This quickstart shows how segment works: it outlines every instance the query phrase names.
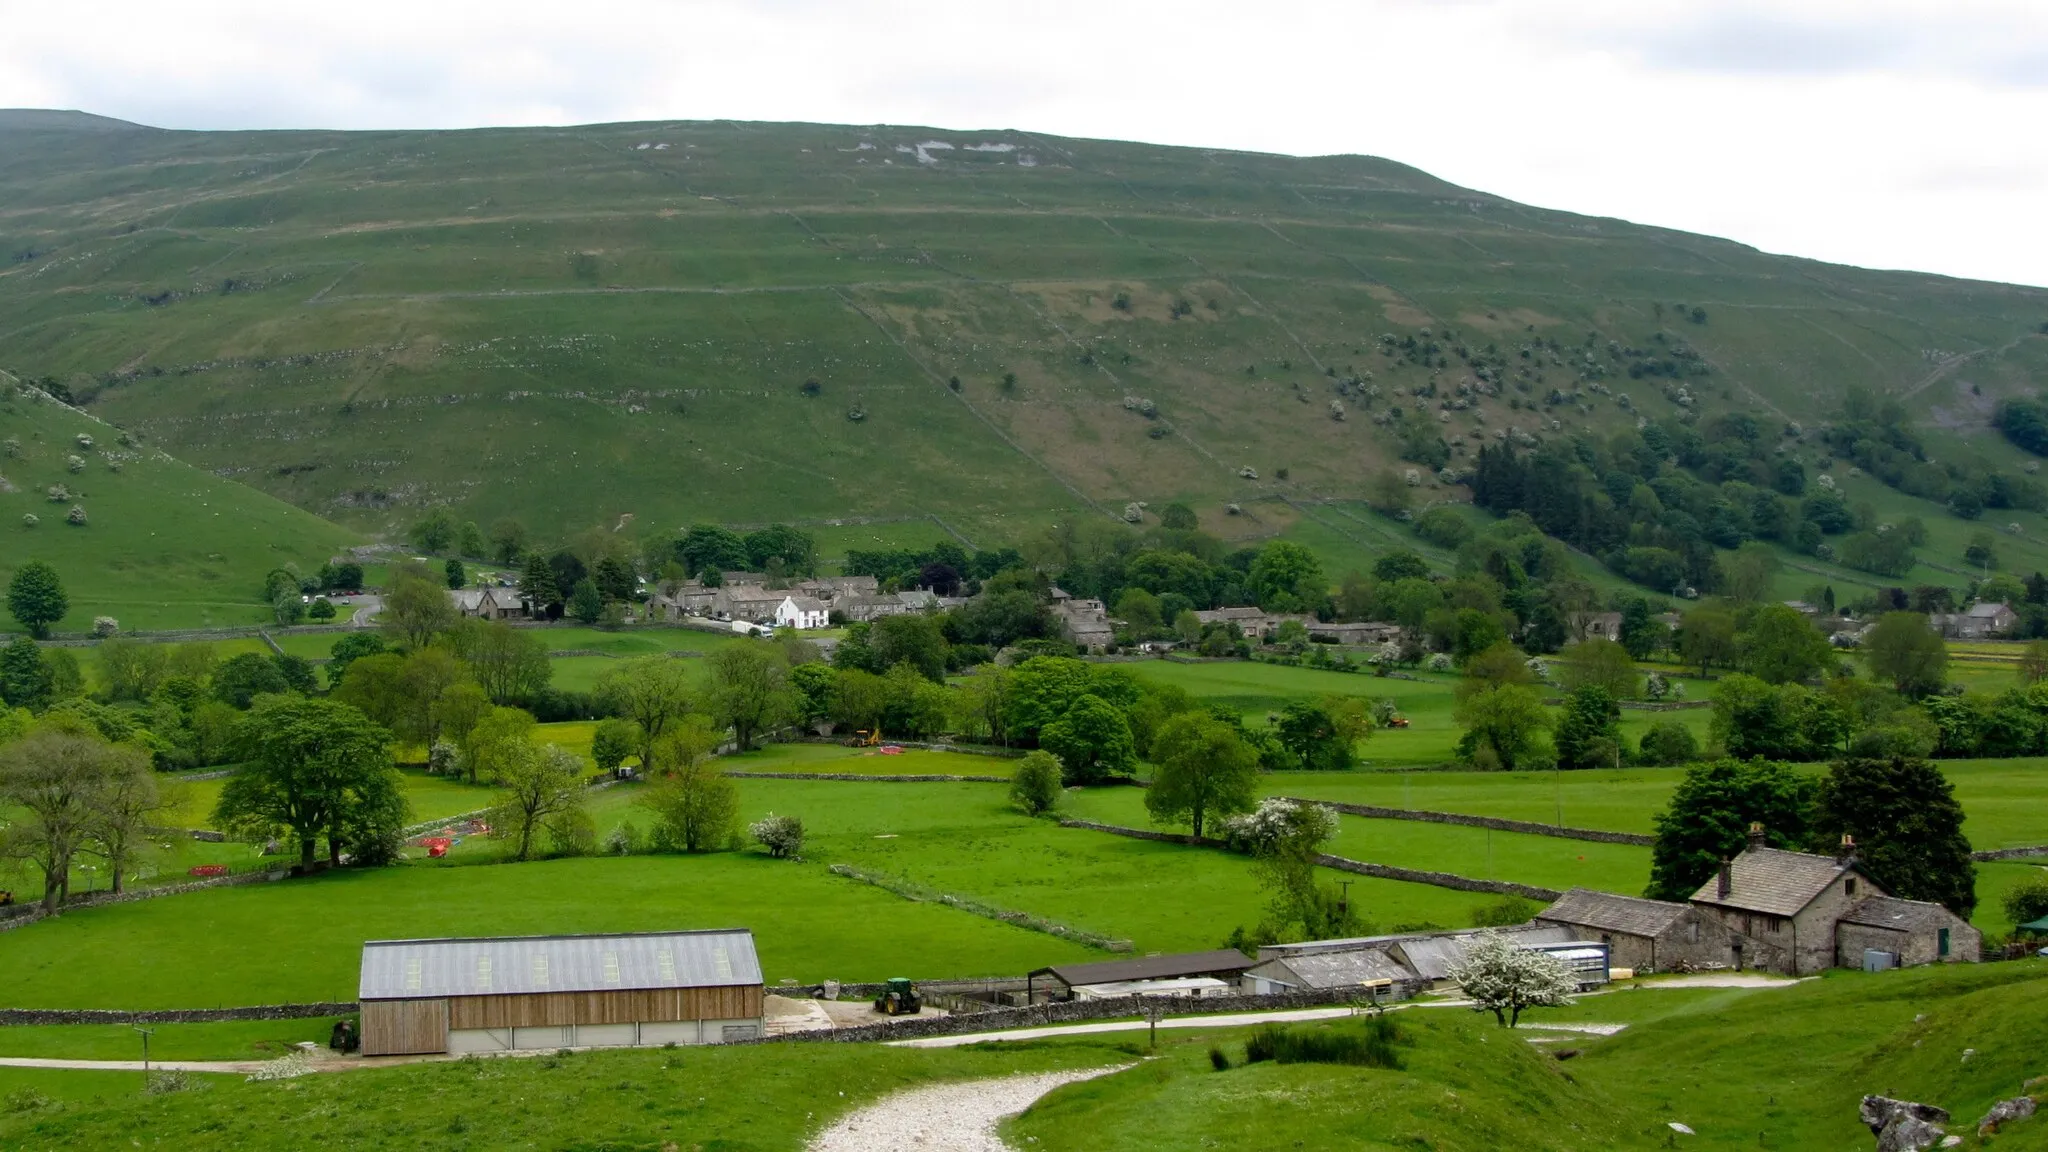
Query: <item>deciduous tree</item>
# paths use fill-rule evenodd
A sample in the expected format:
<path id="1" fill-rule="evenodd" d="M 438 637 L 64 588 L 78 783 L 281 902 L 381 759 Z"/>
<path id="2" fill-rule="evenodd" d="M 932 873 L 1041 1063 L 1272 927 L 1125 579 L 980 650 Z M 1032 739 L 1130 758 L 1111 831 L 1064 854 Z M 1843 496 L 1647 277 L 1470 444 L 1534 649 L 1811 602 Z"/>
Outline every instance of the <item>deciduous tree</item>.
<path id="1" fill-rule="evenodd" d="M 581 781 L 582 766 L 577 757 L 556 745 L 527 742 L 510 749 L 499 768 L 498 780 L 505 793 L 491 820 L 500 835 L 510 835 L 515 845 L 514 858 L 523 862 L 531 857 L 536 835 L 545 827 L 560 826 L 581 813 L 586 792 Z"/>
<path id="2" fill-rule="evenodd" d="M 43 560 L 29 560 L 17 568 L 9 583 L 7 601 L 10 614 L 37 639 L 48 638 L 50 626 L 60 621 L 68 613 L 69 603 L 55 568 Z"/>
<path id="3" fill-rule="evenodd" d="M 714 849 L 731 841 L 738 809 L 738 792 L 734 782 L 722 775 L 710 761 L 704 761 L 660 778 L 639 802 L 657 817 L 653 837 L 656 846 L 667 851 L 701 852 Z"/>
<path id="4" fill-rule="evenodd" d="M 1012 801 L 1030 815 L 1039 815 L 1053 810 L 1058 806 L 1062 789 L 1062 773 L 1059 761 L 1049 753 L 1036 749 L 1020 759 L 1012 775 L 1009 795 Z"/>
<path id="5" fill-rule="evenodd" d="M 1152 739 L 1152 759 L 1157 767 L 1144 799 L 1149 813 L 1156 822 L 1189 822 L 1194 836 L 1202 837 L 1208 818 L 1252 810 L 1257 798 L 1258 755 L 1231 727 L 1203 713 L 1186 712 L 1167 719 Z"/>
<path id="6" fill-rule="evenodd" d="M 1448 976 L 1474 1004 L 1474 1010 L 1491 1012 L 1502 1027 L 1515 1028 L 1522 1013 L 1531 1008 L 1568 1006 L 1579 985 L 1561 961 L 1547 954 L 1523 947 L 1518 941 L 1489 930 L 1466 947 L 1464 958 L 1449 969 Z"/>
<path id="7" fill-rule="evenodd" d="M 1971 846 L 1963 831 L 1964 813 L 1946 776 L 1927 760 L 1850 758 L 1834 763 L 1817 791 L 1813 824 L 1814 848 L 1832 852 L 1844 834 L 1853 837 L 1857 856 L 1881 884 L 1900 898 L 1940 903 L 1967 920 L 1976 904 Z"/>
<path id="8" fill-rule="evenodd" d="M 1754 609 L 1737 637 L 1738 660 L 1744 671 L 1769 683 L 1778 684 L 1801 681 L 1818 675 L 1834 663 L 1833 650 L 1827 638 L 1796 609 L 1783 604 L 1769 604 Z"/>
<path id="9" fill-rule="evenodd" d="M 1498 685 L 1473 694 L 1455 705 L 1454 716 L 1466 730 L 1457 748 L 1461 759 L 1483 768 L 1511 770 L 1525 763 L 1536 750 L 1539 734 L 1551 727 L 1552 719 L 1534 690 L 1516 685 Z"/>
<path id="10" fill-rule="evenodd" d="M 741 752 L 752 748 L 755 736 L 784 722 L 790 711 L 790 701 L 783 670 L 771 652 L 758 644 L 725 646 L 711 656 L 708 701 L 718 722 L 731 727 L 736 745 Z"/>
<path id="11" fill-rule="evenodd" d="M 388 733 L 348 705 L 332 700 L 273 697 L 262 699 L 238 727 L 237 735 L 249 762 L 225 784 L 213 815 L 220 825 L 252 837 L 267 836 L 280 827 L 289 831 L 299 846 L 302 866 L 313 864 L 321 837 L 326 836 L 330 864 L 339 864 L 347 830 L 360 830 L 365 823 L 402 825 L 405 808 L 400 777 L 391 760 Z"/>
<path id="12" fill-rule="evenodd" d="M 610 711 L 638 724 L 641 742 L 638 752 L 643 764 L 654 763 L 653 746 L 669 725 L 689 711 L 693 696 L 693 688 L 688 668 L 680 661 L 659 655 L 631 660 L 602 674 L 596 683 L 595 694 L 599 702 Z"/>
<path id="13" fill-rule="evenodd" d="M 423 648 L 438 634 L 452 627 L 458 617 L 455 609 L 448 597 L 445 581 L 434 577 L 423 565 L 408 562 L 394 568 L 384 591 L 380 620 L 386 632 L 402 645 L 410 649 Z"/>
<path id="14" fill-rule="evenodd" d="M 1720 860 L 1734 857 L 1745 848 L 1751 823 L 1762 824 L 1770 846 L 1797 850 L 1807 841 L 1813 795 L 1812 783 L 1781 762 L 1721 759 L 1690 765 L 1665 808 L 1655 818 L 1650 882 L 1646 894 L 1654 899 L 1678 902 L 1687 901 L 1714 874 Z"/>
<path id="15" fill-rule="evenodd" d="M 1948 656 L 1944 641 L 1921 614 L 1909 612 L 1889 612 L 1882 616 L 1862 642 L 1861 653 L 1873 676 L 1891 682 L 1902 695 L 1918 698 L 1939 690 L 1944 683 Z"/>
<path id="16" fill-rule="evenodd" d="M 1060 718 L 1045 726 L 1039 733 L 1040 745 L 1060 760 L 1065 770 L 1065 780 L 1071 784 L 1094 784 L 1113 776 L 1129 775 L 1135 766 L 1135 754 L 1131 734 L 1123 714 L 1098 696 L 1085 694 L 1076 699 Z"/>

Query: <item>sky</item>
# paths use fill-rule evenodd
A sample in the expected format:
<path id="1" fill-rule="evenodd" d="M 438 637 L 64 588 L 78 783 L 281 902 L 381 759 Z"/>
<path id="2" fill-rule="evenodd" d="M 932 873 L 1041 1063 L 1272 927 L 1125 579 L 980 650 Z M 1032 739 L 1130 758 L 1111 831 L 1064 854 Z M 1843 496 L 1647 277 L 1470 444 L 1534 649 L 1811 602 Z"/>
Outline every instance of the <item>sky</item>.
<path id="1" fill-rule="evenodd" d="M 1778 252 L 1843 263 L 2048 286 L 2048 1 L 2040 0 L 1236 0 L 579 0 L 575 3 L 355 0 L 347 4 L 0 0 L 0 106 L 73 108 L 169 128 L 432 128 L 690 119 L 786 120 L 998 129 L 1295 154 L 1369 153 L 1411 164 L 1456 183 L 1538 205 L 1717 235 Z"/>

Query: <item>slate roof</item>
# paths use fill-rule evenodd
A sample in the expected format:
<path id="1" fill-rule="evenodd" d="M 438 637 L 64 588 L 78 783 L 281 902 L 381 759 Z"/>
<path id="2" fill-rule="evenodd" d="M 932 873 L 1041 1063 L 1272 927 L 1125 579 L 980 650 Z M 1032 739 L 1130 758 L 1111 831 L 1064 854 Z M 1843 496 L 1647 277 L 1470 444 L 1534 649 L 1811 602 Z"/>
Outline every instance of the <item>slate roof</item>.
<path id="1" fill-rule="evenodd" d="M 1209 975 L 1240 975 L 1255 963 L 1234 948 L 1197 953 L 1155 956 L 1136 959 L 1073 965 L 1057 965 L 1039 969 L 1031 973 L 1033 977 L 1048 975 L 1069 986 Z"/>
<path id="2" fill-rule="evenodd" d="M 828 606 L 822 601 L 814 597 L 805 595 L 792 595 L 785 598 L 797 611 L 816 613 L 829 611 Z"/>
<path id="3" fill-rule="evenodd" d="M 1635 936 L 1654 937 L 1666 930 L 1688 910 L 1687 905 L 1626 896 L 1575 887 L 1534 917 L 1537 921 L 1570 925 Z"/>
<path id="4" fill-rule="evenodd" d="M 1795 916 L 1844 873 L 1857 867 L 1852 860 L 1847 866 L 1830 857 L 1765 848 L 1747 848 L 1731 862 L 1731 891 L 1725 898 L 1718 894 L 1718 873 L 1709 879 L 1691 899 L 1698 903 L 1781 916 Z"/>
<path id="5" fill-rule="evenodd" d="M 1249 970 L 1250 975 L 1261 976 L 1294 986 L 1320 989 L 1354 986 L 1382 979 L 1413 983 L 1417 974 L 1381 949 L 1358 949 L 1344 951 L 1314 953 L 1268 960 Z"/>
<path id="6" fill-rule="evenodd" d="M 745 930 L 592 935 L 366 941 L 363 947 L 358 998 L 367 1000 L 762 984 L 763 980 L 751 933 Z"/>
<path id="7" fill-rule="evenodd" d="M 1467 948 L 1481 935 L 1475 932 L 1451 936 L 1435 936 L 1411 938 L 1399 942 L 1395 945 L 1408 965 L 1418 975 L 1431 981 L 1446 979 L 1451 968 L 1464 960 Z M 1563 927 L 1542 926 L 1503 929 L 1499 932 L 1523 946 L 1572 942 L 1575 934 Z"/>
<path id="8" fill-rule="evenodd" d="M 1928 931 L 1950 926 L 1956 919 L 1943 905 L 1884 896 L 1873 896 L 1860 901 L 1841 916 L 1838 922 L 1905 932 Z"/>

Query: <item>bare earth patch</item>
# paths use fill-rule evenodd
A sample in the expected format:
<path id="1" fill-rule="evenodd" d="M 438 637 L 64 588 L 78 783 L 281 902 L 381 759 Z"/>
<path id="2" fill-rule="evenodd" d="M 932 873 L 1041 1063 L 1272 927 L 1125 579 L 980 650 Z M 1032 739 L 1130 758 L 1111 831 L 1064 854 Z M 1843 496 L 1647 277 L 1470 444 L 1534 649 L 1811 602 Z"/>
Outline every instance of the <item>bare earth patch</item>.
<path id="1" fill-rule="evenodd" d="M 1010 1152 L 996 1131 L 1001 1120 L 1024 1110 L 1057 1087 L 1123 1070 L 1124 1066 L 1016 1076 L 937 1085 L 898 1093 L 840 1119 L 809 1143 L 808 1152 L 891 1152 L 912 1148 L 925 1152 Z"/>

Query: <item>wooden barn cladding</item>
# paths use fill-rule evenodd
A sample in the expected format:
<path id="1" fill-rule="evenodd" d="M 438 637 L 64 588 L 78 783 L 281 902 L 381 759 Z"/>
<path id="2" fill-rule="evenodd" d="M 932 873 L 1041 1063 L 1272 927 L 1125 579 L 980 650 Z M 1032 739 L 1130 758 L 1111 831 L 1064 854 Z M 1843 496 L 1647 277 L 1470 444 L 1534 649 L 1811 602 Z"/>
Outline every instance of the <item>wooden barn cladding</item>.
<path id="1" fill-rule="evenodd" d="M 719 1042 L 761 1035 L 765 988 L 750 932 L 726 931 L 367 942 L 364 949 L 360 986 L 363 1050 L 368 1055 L 504 1051 L 537 1048 Z"/>
<path id="2" fill-rule="evenodd" d="M 764 991 L 761 985 L 639 990 L 616 992 L 526 994 L 451 998 L 447 1003 L 448 1027 L 457 1029 L 525 1027 L 718 1019 L 742 1019 L 762 1016 Z"/>

